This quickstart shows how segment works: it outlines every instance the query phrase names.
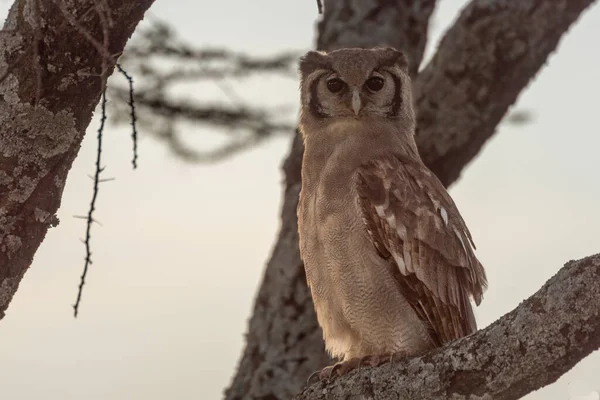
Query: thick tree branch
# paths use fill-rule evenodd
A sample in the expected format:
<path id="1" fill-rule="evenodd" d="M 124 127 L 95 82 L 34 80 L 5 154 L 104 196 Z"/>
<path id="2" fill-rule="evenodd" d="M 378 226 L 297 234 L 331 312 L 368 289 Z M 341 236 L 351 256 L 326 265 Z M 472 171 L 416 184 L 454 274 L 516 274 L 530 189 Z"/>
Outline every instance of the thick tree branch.
<path id="1" fill-rule="evenodd" d="M 354 398 L 371 398 L 381 400 L 411 399 L 415 400 L 484 398 L 495 399 L 516 399 L 553 382 L 572 368 L 575 364 L 600 347 L 600 253 L 586 258 L 568 263 L 536 293 L 489 327 L 418 358 L 408 359 L 374 368 L 364 368 L 326 383 L 322 382 L 311 386 L 294 399 L 299 400 L 330 400 Z"/>
<path id="2" fill-rule="evenodd" d="M 541 0 L 530 2 L 483 1 L 473 0 L 470 18 L 463 16 L 449 32 L 438 54 L 415 83 L 417 90 L 417 106 L 425 108 L 419 118 L 418 138 L 421 154 L 428 165 L 448 185 L 453 182 L 484 141 L 490 137 L 496 125 L 517 94 L 535 74 L 569 26 L 591 1 Z M 300 169 L 303 147 L 297 134 L 284 167 L 286 178 L 281 231 L 258 294 L 247 337 L 247 345 L 232 383 L 226 394 L 226 399 L 288 399 L 304 386 L 306 377 L 312 372 L 324 366 L 327 361 L 298 250 L 296 209 L 300 187 Z M 413 76 L 420 62 L 426 38 L 427 24 L 435 2 L 411 0 L 392 2 L 381 0 L 360 1 L 330 0 L 325 4 L 325 16 L 319 27 L 318 48 L 329 50 L 346 46 L 364 46 L 389 45 L 405 50 L 412 60 L 411 69 Z M 443 79 L 437 75 L 436 68 L 457 78 L 451 82 L 460 89 L 440 97 L 434 82 Z M 528 64 L 516 62 L 531 57 L 522 53 L 516 58 L 510 58 L 520 43 L 530 43 L 542 49 L 527 49 L 538 54 Z M 481 35 L 481 28 L 486 32 L 486 43 L 475 43 L 470 39 L 470 46 L 461 45 L 462 36 L 452 32 L 473 36 Z M 431 111 L 435 105 L 442 107 L 442 101 L 452 101 L 450 120 Z M 490 91 L 484 95 L 474 90 L 481 74 L 470 65 L 485 66 L 482 85 Z M 519 66 L 504 72 L 506 56 Z M 470 78 L 467 74 L 452 75 L 453 71 L 469 70 L 476 78 Z M 538 22 L 523 21 L 523 12 Z M 468 135 L 458 135 L 455 126 L 467 131 Z M 516 28 L 517 35 L 511 35 L 506 29 Z M 481 115 L 473 112 L 475 106 L 482 110 Z M 452 96 L 461 97 L 463 101 L 451 100 Z M 548 10 L 556 7 L 554 16 Z M 528 30 L 516 25 L 529 25 Z M 503 85 L 490 85 L 497 80 Z M 491 58 L 489 48 L 495 49 Z M 503 57 L 504 50 L 511 53 Z"/>
<path id="3" fill-rule="evenodd" d="M 445 35 L 433 59 L 419 75 L 416 85 L 415 101 L 418 109 L 417 141 L 423 160 L 447 187 L 454 182 L 467 163 L 475 157 L 483 145 L 492 135 L 508 109 L 557 47 L 559 40 L 585 9 L 596 0 L 559 0 L 505 1 L 473 0 L 462 12 L 455 24 Z"/>
<path id="4" fill-rule="evenodd" d="M 0 35 L 0 113 L 0 318 L 2 317 L 34 255 L 52 222 L 59 206 L 67 174 L 77 153 L 95 107 L 118 55 L 122 52 L 127 41 L 153 0 L 126 1 L 120 0 L 107 0 L 100 3 L 94 0 L 82 0 L 78 2 L 17 0 L 11 8 L 4 27 L 8 31 Z M 40 34 L 43 40 L 33 43 Z"/>

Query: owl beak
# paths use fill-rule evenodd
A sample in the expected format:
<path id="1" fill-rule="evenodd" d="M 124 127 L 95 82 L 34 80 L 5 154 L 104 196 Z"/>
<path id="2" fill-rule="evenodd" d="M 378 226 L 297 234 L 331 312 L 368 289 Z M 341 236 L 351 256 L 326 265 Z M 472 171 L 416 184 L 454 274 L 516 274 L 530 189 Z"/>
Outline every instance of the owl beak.
<path id="1" fill-rule="evenodd" d="M 361 100 L 359 91 L 354 91 L 352 97 L 352 108 L 356 116 L 357 114 L 357 117 L 359 113 L 361 108 Z"/>

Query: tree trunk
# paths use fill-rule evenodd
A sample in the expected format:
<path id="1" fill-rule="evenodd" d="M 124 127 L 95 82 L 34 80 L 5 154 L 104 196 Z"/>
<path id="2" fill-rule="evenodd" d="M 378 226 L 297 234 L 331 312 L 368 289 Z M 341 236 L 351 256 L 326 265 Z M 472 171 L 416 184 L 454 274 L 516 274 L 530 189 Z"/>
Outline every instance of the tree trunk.
<path id="1" fill-rule="evenodd" d="M 23 276 L 52 222 L 59 206 L 66 178 L 107 80 L 119 54 L 153 0 L 83 0 L 76 2 L 57 0 L 16 0 L 11 8 L 0 37 L 0 186 L 0 318 L 2 318 Z"/>
<path id="2" fill-rule="evenodd" d="M 422 158 L 447 187 L 455 181 L 464 167 L 477 153 L 485 141 L 490 138 L 506 111 L 556 47 L 560 38 L 594 0 L 539 0 L 531 1 L 473 0 L 463 11 L 453 27 L 449 29 L 431 63 L 417 76 L 427 38 L 428 22 L 435 5 L 433 0 L 405 0 L 401 1 L 371 0 L 327 0 L 324 16 L 319 25 L 318 49 L 326 50 L 347 47 L 391 46 L 404 50 L 411 60 L 410 72 L 414 80 L 418 116 L 417 139 Z M 283 167 L 286 179 L 279 237 L 258 293 L 247 336 L 247 344 L 230 388 L 226 392 L 226 399 L 288 399 L 300 391 L 310 374 L 328 363 L 301 261 L 299 257 L 296 210 L 301 185 L 300 172 L 303 146 L 297 133 L 291 151 Z"/>

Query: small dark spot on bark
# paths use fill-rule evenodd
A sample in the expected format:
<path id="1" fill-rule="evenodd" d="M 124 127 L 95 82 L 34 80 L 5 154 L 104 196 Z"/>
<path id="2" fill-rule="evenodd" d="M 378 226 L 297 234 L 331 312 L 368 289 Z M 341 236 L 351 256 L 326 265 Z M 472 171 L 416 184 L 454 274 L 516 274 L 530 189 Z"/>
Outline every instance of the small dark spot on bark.
<path id="1" fill-rule="evenodd" d="M 467 371 L 459 370 L 454 372 L 449 380 L 449 386 L 446 393 L 448 398 L 452 397 L 451 394 L 457 394 L 465 396 L 472 395 L 482 396 L 485 392 L 486 377 L 484 372 L 478 371 Z"/>
<path id="2" fill-rule="evenodd" d="M 544 314 L 546 313 L 543 302 L 538 298 L 533 298 L 531 301 L 530 310 L 536 314 Z"/>
<path id="3" fill-rule="evenodd" d="M 365 378 L 363 381 L 362 390 L 363 388 L 363 395 L 368 399 L 374 399 L 375 394 L 374 393 L 373 386 L 370 380 L 371 379 Z"/>

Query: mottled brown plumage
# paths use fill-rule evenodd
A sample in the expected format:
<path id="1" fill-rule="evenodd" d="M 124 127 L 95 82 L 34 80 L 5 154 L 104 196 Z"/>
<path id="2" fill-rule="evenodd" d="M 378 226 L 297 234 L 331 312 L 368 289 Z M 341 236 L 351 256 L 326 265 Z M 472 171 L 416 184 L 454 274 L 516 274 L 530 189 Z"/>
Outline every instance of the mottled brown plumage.
<path id="1" fill-rule="evenodd" d="M 345 361 L 397 353 L 408 355 L 417 354 L 476 331 L 476 325 L 470 298 L 479 304 L 486 285 L 485 272 L 474 254 L 474 245 L 469 232 L 453 201 L 437 178 L 425 166 L 419 157 L 414 138 L 415 121 L 406 59 L 402 53 L 389 49 L 344 49 L 327 54 L 310 52 L 300 62 L 302 107 L 300 126 L 305 144 L 302 172 L 302 188 L 298 210 L 301 254 L 327 349 L 333 356 Z"/>

